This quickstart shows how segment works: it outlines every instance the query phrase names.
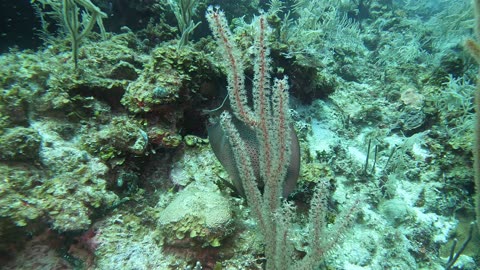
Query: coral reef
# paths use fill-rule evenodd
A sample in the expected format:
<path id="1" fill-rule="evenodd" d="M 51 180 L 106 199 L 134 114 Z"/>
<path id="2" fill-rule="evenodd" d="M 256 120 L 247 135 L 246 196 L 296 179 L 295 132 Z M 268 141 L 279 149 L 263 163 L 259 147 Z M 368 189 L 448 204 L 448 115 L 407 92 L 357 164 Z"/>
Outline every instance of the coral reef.
<path id="1" fill-rule="evenodd" d="M 12 47 L 0 53 L 0 264 L 3 269 L 265 269 L 266 263 L 263 238 L 251 208 L 232 186 L 229 176 L 215 157 L 207 137 L 209 121 L 231 106 L 225 101 L 227 67 L 222 64 L 225 55 L 216 46 L 203 15 L 212 1 L 198 1 L 192 20 L 201 23 L 190 33 L 188 42 L 178 47 L 180 35 L 174 12 L 166 1 L 93 1 L 108 18 L 102 18 L 106 32 L 94 28 L 84 37 L 73 56 L 71 39 L 61 24 L 60 11 L 42 7 L 49 0 L 15 3 L 36 10 L 39 23 L 35 28 L 44 44 L 37 48 Z M 248 91 L 255 86 L 255 27 L 251 22 L 261 8 L 272 31 L 266 34 L 271 78 L 287 76 L 291 103 L 289 112 L 300 143 L 301 169 L 296 187 L 286 200 L 291 208 L 291 229 L 287 241 L 293 248 L 295 258 L 302 258 L 312 250 L 307 215 L 317 187 L 323 185 L 322 202 L 326 240 L 338 235 L 328 252 L 318 261 L 323 269 L 445 269 L 454 242 L 459 246 L 469 235 L 470 223 L 474 220 L 473 145 L 475 117 L 473 99 L 477 69 L 473 60 L 463 49 L 463 42 L 472 35 L 473 15 L 470 1 L 358 1 L 348 0 L 248 1 L 222 2 L 232 35 L 241 52 L 237 57 L 243 61 L 247 105 L 254 104 Z M 480 262 L 478 230 L 474 230 L 471 241 L 451 269 L 478 270 Z"/>

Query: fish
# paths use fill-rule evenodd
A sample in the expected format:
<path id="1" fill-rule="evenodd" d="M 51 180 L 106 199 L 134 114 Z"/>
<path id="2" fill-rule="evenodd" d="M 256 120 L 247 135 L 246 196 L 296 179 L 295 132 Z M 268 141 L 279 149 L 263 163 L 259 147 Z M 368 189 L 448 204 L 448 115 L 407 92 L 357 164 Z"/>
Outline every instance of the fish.
<path id="1" fill-rule="evenodd" d="M 229 175 L 236 192 L 241 196 L 245 198 L 245 190 L 243 185 L 243 181 L 238 170 L 234 156 L 232 147 L 219 121 L 207 127 L 208 137 L 213 151 L 215 155 Z M 249 156 L 260 191 L 263 190 L 264 182 L 261 178 L 259 157 L 261 149 L 255 131 L 232 115 L 232 121 L 238 132 L 244 144 L 245 149 Z M 300 167 L 300 149 L 297 135 L 292 125 L 290 131 L 290 156 L 286 175 L 283 184 L 283 197 L 286 198 L 295 190 L 299 175 Z"/>

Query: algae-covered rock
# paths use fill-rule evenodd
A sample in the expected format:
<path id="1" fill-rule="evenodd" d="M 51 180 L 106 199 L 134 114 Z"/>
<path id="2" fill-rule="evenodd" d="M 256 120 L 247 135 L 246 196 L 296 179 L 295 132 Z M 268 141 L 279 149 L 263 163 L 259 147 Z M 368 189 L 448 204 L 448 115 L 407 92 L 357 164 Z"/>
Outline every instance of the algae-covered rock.
<path id="1" fill-rule="evenodd" d="M 149 62 L 145 64 L 144 68 L 137 79 L 129 84 L 123 97 L 121 103 L 130 111 L 135 113 L 157 111 L 163 106 L 182 103 L 190 99 L 191 92 L 197 92 L 203 83 L 210 81 L 216 72 L 205 54 L 188 47 L 177 48 L 177 46 L 169 45 L 157 47 L 153 52 Z"/>
<path id="2" fill-rule="evenodd" d="M 184 247 L 206 247 L 208 246 L 217 247 L 221 245 L 221 241 L 232 232 L 232 213 L 229 200 L 222 196 L 217 188 L 214 185 L 202 186 L 194 184 L 188 186 L 178 194 L 176 198 L 160 213 L 159 220 L 159 224 L 164 240 L 164 244 L 169 246 Z"/>
<path id="3" fill-rule="evenodd" d="M 208 144 L 208 140 L 206 139 L 201 138 L 197 136 L 191 135 L 186 135 L 183 140 L 187 146 L 195 146 L 203 144 Z"/>
<path id="4" fill-rule="evenodd" d="M 33 188 L 41 183 L 44 173 L 33 166 L 23 164 L 7 165 L 0 163 L 0 178 L 4 180 L 0 182 L 0 211 L 0 218 L 2 218 L 9 221 L 17 226 L 24 226 L 42 215 L 42 208 L 39 206 L 41 199 L 33 195 Z M 0 242 L 5 239 L 0 238 Z"/>
<path id="5" fill-rule="evenodd" d="M 23 161 L 37 159 L 39 150 L 41 140 L 39 134 L 35 130 L 31 128 L 19 127 L 7 129 L 5 133 L 0 137 L 0 161 Z"/>
<path id="6" fill-rule="evenodd" d="M 162 128 L 158 127 L 153 127 L 148 130 L 148 138 L 151 143 L 156 146 L 164 148 L 174 148 L 178 147 L 181 143 L 182 139 L 181 135 L 175 133 L 167 129 Z"/>
<path id="7" fill-rule="evenodd" d="M 20 87 L 19 85 L 14 85 L 10 87 L 3 89 L 0 88 L 0 128 L 10 127 L 16 125 L 25 125 L 28 123 L 27 114 L 27 105 L 31 98 L 32 94 L 32 90 L 27 88 Z"/>
<path id="8" fill-rule="evenodd" d="M 97 155 L 103 160 L 109 160 L 117 157 L 126 155 L 128 153 L 136 155 L 142 155 L 145 151 L 147 147 L 148 141 L 147 133 L 142 130 L 139 124 L 127 117 L 114 117 L 109 124 L 95 130 L 88 130 L 88 136 L 83 137 L 83 144 L 90 153 Z"/>
<path id="9" fill-rule="evenodd" d="M 0 186 L 0 205 L 9 206 L 1 209 L 0 216 L 9 219 L 18 226 L 27 226 L 38 220 L 49 225 L 59 231 L 86 230 L 92 222 L 91 217 L 97 210 L 111 207 L 118 201 L 118 197 L 112 192 L 107 189 L 106 176 L 108 172 L 108 167 L 79 147 L 74 140 L 64 140 L 56 131 L 62 122 L 42 119 L 42 121 L 32 121 L 32 127 L 41 139 L 37 163 L 0 164 L 0 173 L 1 179 L 5 179 Z M 41 164 L 41 170 L 37 167 Z"/>

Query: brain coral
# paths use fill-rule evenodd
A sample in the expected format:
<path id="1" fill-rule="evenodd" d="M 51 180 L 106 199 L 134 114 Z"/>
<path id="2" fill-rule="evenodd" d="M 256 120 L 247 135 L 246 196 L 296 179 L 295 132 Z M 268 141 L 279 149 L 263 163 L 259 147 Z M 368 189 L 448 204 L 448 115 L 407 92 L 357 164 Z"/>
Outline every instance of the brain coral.
<path id="1" fill-rule="evenodd" d="M 216 247 L 221 245 L 221 240 L 225 238 L 231 231 L 232 214 L 229 200 L 222 196 L 216 187 L 214 188 L 197 185 L 193 183 L 180 192 L 174 200 L 160 213 L 159 220 L 160 229 L 162 232 L 164 244 L 174 246 L 199 246 L 203 247 L 210 246 Z"/>

